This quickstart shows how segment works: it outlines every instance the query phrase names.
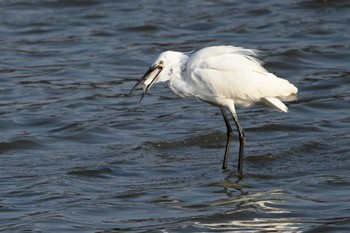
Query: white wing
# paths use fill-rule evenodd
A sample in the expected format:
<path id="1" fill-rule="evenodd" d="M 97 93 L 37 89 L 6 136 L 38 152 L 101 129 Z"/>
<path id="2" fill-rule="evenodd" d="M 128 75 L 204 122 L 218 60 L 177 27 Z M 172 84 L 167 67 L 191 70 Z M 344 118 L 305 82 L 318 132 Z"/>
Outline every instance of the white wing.
<path id="1" fill-rule="evenodd" d="M 242 63 L 254 64 L 254 67 L 263 72 L 268 72 L 261 66 L 262 62 L 255 58 L 257 56 L 258 50 L 245 49 L 240 47 L 228 46 L 211 46 L 213 47 L 208 47 L 197 51 L 191 55 L 189 61 L 188 59 L 187 67 L 190 70 L 192 70 L 199 67 L 208 65 L 214 68 L 223 68 L 228 67 L 229 64 L 226 62 L 236 62 L 236 67 L 240 61 Z M 244 59 L 238 59 L 235 61 L 230 60 L 226 61 L 219 60 L 225 57 L 225 55 L 230 55 L 232 59 L 239 58 L 246 58 Z M 230 69 L 235 68 L 231 66 Z"/>
<path id="2" fill-rule="evenodd" d="M 187 82 L 192 85 L 191 90 L 195 97 L 216 104 L 221 104 L 221 100 L 231 99 L 236 105 L 245 106 L 249 106 L 258 103 L 266 104 L 274 107 L 280 111 L 286 111 L 287 107 L 279 100 L 291 100 L 293 96 L 297 93 L 297 88 L 286 80 L 279 78 L 262 67 L 260 61 L 254 57 L 256 55 L 256 51 L 230 46 L 216 46 L 203 49 L 196 52 L 189 59 L 187 65 Z"/>

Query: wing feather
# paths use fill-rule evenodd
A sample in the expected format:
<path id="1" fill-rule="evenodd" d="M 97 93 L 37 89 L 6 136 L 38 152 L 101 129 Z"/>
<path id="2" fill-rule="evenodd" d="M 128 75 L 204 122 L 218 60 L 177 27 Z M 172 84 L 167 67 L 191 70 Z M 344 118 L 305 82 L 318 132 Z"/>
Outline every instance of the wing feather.
<path id="1" fill-rule="evenodd" d="M 261 62 L 255 58 L 256 52 L 252 50 L 229 46 L 215 46 L 203 49 L 196 52 L 191 56 L 187 64 L 187 73 L 188 81 L 193 84 L 192 91 L 195 97 L 214 103 L 216 102 L 220 103 L 220 99 L 230 99 L 234 100 L 235 104 L 243 106 L 249 106 L 258 103 L 271 104 L 281 111 L 287 110 L 283 103 L 279 104 L 277 100 L 290 100 L 297 94 L 297 88 L 286 80 L 278 77 L 268 71 L 261 66 Z"/>

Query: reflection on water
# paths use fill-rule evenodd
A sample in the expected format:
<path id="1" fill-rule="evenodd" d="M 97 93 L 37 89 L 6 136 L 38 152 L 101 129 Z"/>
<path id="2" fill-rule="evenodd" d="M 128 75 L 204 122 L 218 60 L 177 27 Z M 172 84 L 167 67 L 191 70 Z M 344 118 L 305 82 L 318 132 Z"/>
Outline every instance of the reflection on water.
<path id="1" fill-rule="evenodd" d="M 282 208 L 285 201 L 283 191 L 281 190 L 274 190 L 267 192 L 263 192 L 256 194 L 247 194 L 235 201 L 239 203 L 234 210 L 222 213 L 222 221 L 219 221 L 220 217 L 216 216 L 216 221 L 212 223 L 206 223 L 196 222 L 194 223 L 197 227 L 207 229 L 214 231 L 218 230 L 223 231 L 240 231 L 259 232 L 263 231 L 272 232 L 296 232 L 306 225 L 304 225 L 296 219 L 293 219 L 291 211 L 287 209 Z M 247 216 L 244 218 L 240 217 L 240 215 Z M 233 203 L 225 203 L 229 205 Z"/>
<path id="2" fill-rule="evenodd" d="M 230 223 L 208 224 L 204 224 L 203 226 L 211 230 L 230 231 L 238 231 L 259 232 L 263 231 L 272 232 L 298 232 L 300 224 L 302 223 L 290 223 L 290 219 L 279 219 L 276 221 L 270 222 L 269 220 L 256 218 L 248 221 L 233 221 Z"/>
<path id="3" fill-rule="evenodd" d="M 141 232 L 305 232 L 347 232 L 350 226 L 349 197 L 350 174 L 349 91 L 349 3 L 345 1 L 268 1 L 260 2 L 200 1 L 194 0 L 183 2 L 136 1 L 132 4 L 128 1 L 21 1 L 0 1 L 1 60 L 0 68 L 0 232 L 118 232 L 122 231 Z M 238 145 L 236 134 L 233 139 L 228 171 L 220 170 L 225 144 L 225 128 L 219 109 L 197 101 L 178 99 L 162 85 L 155 85 L 142 103 L 138 105 L 138 96 L 125 96 L 158 54 L 165 50 L 189 51 L 221 43 L 262 50 L 261 57 L 267 69 L 295 84 L 299 89 L 299 101 L 288 103 L 289 113 L 281 114 L 267 108 L 238 109 L 239 118 L 247 136 L 244 177 L 236 172 Z"/>

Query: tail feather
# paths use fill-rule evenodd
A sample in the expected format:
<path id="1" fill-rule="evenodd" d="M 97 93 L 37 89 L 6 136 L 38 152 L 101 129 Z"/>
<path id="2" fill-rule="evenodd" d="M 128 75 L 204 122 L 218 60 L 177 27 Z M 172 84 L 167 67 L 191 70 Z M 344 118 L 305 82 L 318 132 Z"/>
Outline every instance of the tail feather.
<path id="1" fill-rule="evenodd" d="M 276 98 L 270 97 L 267 97 L 263 98 L 263 103 L 274 108 L 276 110 L 280 112 L 287 112 L 288 110 L 287 106 L 280 100 Z"/>

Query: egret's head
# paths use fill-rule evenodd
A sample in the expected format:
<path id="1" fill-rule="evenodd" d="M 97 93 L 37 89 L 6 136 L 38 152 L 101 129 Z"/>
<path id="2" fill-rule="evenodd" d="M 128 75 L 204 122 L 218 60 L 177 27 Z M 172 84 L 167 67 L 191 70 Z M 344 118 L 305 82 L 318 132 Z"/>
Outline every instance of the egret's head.
<path id="1" fill-rule="evenodd" d="M 189 57 L 183 54 L 183 53 L 171 51 L 167 51 L 160 54 L 159 56 L 153 64 L 142 77 L 135 85 L 132 89 L 129 94 L 131 94 L 136 87 L 142 86 L 144 92 L 139 100 L 141 101 L 148 91 L 153 84 L 159 82 L 165 82 L 171 78 L 175 70 L 180 70 L 182 65 L 183 61 Z"/>

